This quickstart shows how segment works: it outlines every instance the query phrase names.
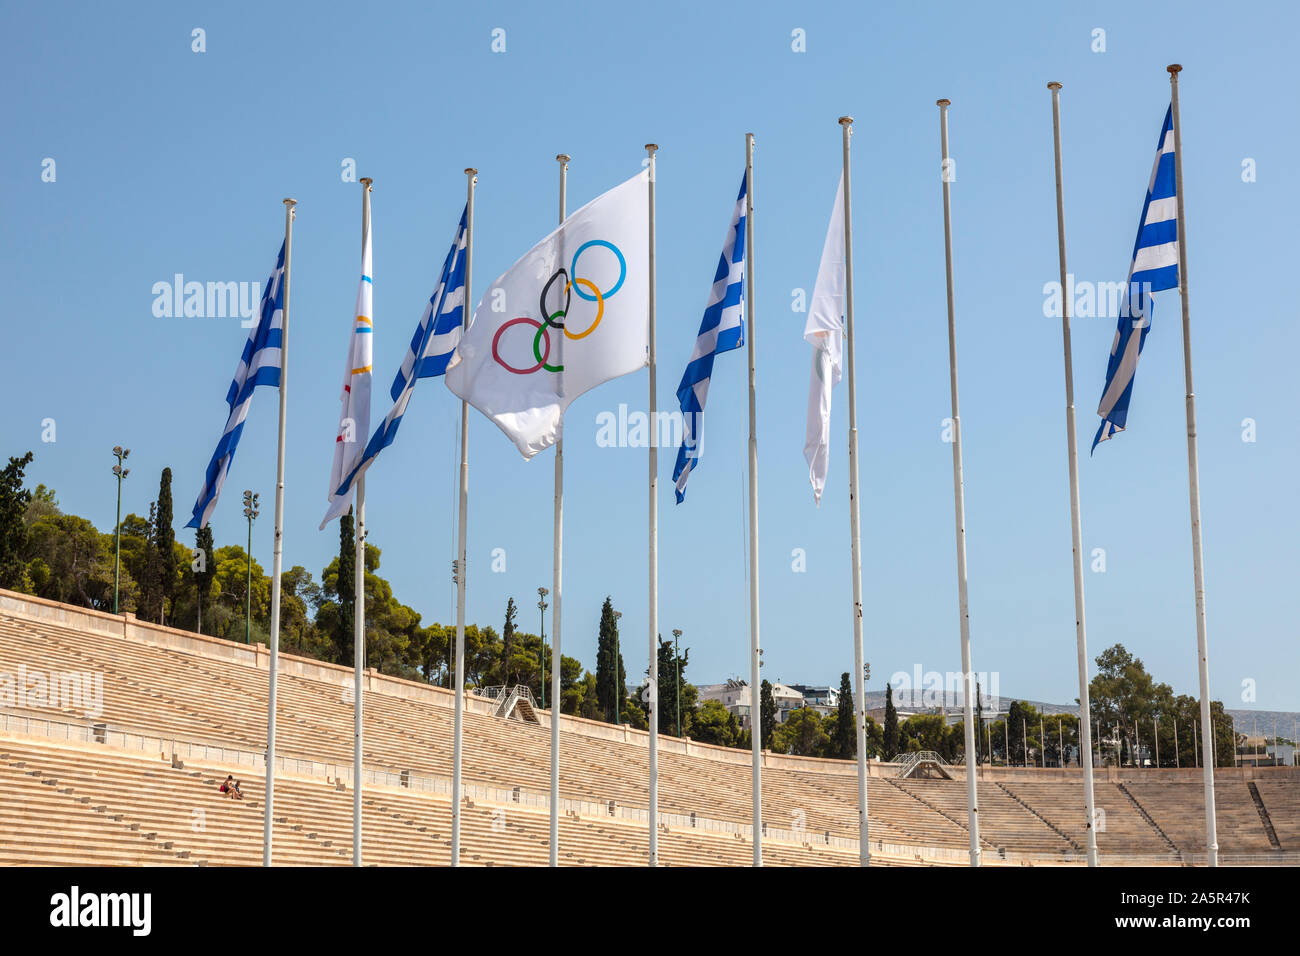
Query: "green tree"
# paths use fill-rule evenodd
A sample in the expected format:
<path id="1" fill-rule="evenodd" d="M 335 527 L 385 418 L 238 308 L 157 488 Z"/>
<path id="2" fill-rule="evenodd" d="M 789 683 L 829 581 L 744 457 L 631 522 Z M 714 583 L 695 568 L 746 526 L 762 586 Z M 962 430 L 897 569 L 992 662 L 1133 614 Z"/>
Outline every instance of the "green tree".
<path id="1" fill-rule="evenodd" d="M 32 496 L 24 487 L 24 469 L 33 461 L 34 455 L 29 451 L 22 458 L 10 457 L 8 464 L 0 474 L 0 587 L 13 588 L 23 580 L 26 563 L 24 557 L 27 540 L 27 527 L 24 518 Z"/>
<path id="2" fill-rule="evenodd" d="M 331 582 L 327 587 L 337 600 L 338 608 L 333 620 L 334 662 L 347 666 L 352 663 L 354 637 L 356 549 L 353 511 L 350 507 L 348 513 L 340 517 L 340 541 L 338 557 Z"/>
<path id="3" fill-rule="evenodd" d="M 887 685 L 883 746 L 884 750 L 883 757 L 887 760 L 892 760 L 899 752 L 900 736 L 898 715 L 893 702 L 892 685 Z"/>
<path id="4" fill-rule="evenodd" d="M 1133 756 L 1140 736 L 1149 736 L 1154 714 L 1173 703 L 1172 689 L 1166 684 L 1157 684 L 1146 670 L 1142 661 L 1131 654 L 1119 643 L 1102 652 L 1096 659 L 1098 673 L 1090 683 L 1092 717 L 1121 741 L 1121 750 Z M 1147 728 L 1147 734 L 1140 734 L 1143 727 Z"/>
<path id="5" fill-rule="evenodd" d="M 37 486 L 31 493 L 31 497 L 24 513 L 24 522 L 28 528 L 41 517 L 52 516 L 61 514 L 54 490 L 39 482 Z"/>
<path id="6" fill-rule="evenodd" d="M 217 594 L 217 600 L 213 607 L 211 633 L 224 639 L 243 642 L 246 601 L 249 594 L 247 575 L 248 555 L 241 545 L 228 545 L 216 549 L 215 556 L 217 568 L 214 584 Z M 270 580 L 255 559 L 252 563 L 251 584 L 251 640 L 263 643 L 267 641 L 270 598 Z"/>
<path id="7" fill-rule="evenodd" d="M 763 680 L 760 686 L 760 697 L 759 718 L 760 740 L 765 749 L 771 749 L 776 726 L 776 707 L 771 682 Z"/>
<path id="8" fill-rule="evenodd" d="M 39 517 L 27 531 L 25 554 L 32 584 L 32 592 L 47 599 L 76 604 L 100 610 L 112 610 L 113 574 L 112 536 L 100 534 L 88 520 L 74 515 L 55 514 Z M 122 592 L 129 597 L 134 589 L 128 574 L 124 575 Z"/>
<path id="9" fill-rule="evenodd" d="M 201 623 L 202 607 L 210 600 L 212 585 L 216 571 L 212 530 L 210 525 L 205 525 L 196 532 L 196 550 L 203 556 L 198 569 L 193 572 L 196 599 L 196 630 L 202 631 Z"/>
<path id="10" fill-rule="evenodd" d="M 831 743 L 828 755 L 840 759 L 855 759 L 857 751 L 856 729 L 854 725 L 854 705 L 853 690 L 849 672 L 844 672 L 841 676 L 834 726 L 831 732 Z"/>
<path id="11" fill-rule="evenodd" d="M 698 698 L 698 689 L 688 683 L 686 675 L 689 657 L 689 647 L 680 656 L 676 654 L 672 641 L 659 640 L 658 647 L 659 691 L 659 728 L 661 733 L 679 736 L 691 736 L 691 726 Z M 680 708 L 681 728 L 678 734 L 677 722 L 679 702 Z M 679 701 L 678 690 L 679 678 L 681 687 Z"/>
<path id="12" fill-rule="evenodd" d="M 883 757 L 884 742 L 883 727 L 868 715 L 866 721 L 867 757 Z"/>
<path id="13" fill-rule="evenodd" d="M 789 713 L 786 720 L 776 728 L 773 736 L 771 749 L 776 752 L 800 756 L 822 756 L 830 740 L 823 727 L 823 721 L 819 714 L 810 708 L 802 707 Z"/>
<path id="14" fill-rule="evenodd" d="M 503 651 L 501 661 L 501 683 L 507 685 L 513 684 L 512 658 L 514 649 L 514 637 L 516 630 L 515 620 L 517 612 L 513 597 L 509 597 L 505 614 L 505 618 L 502 635 L 503 643 Z"/>
<path id="15" fill-rule="evenodd" d="M 691 736 L 695 741 L 722 746 L 733 747 L 737 745 L 740 735 L 739 727 L 735 717 L 721 701 L 714 699 L 704 700 L 694 715 Z"/>
<path id="16" fill-rule="evenodd" d="M 153 542 L 158 555 L 160 594 L 160 623 L 166 623 L 168 610 L 172 609 L 178 578 L 178 567 L 175 549 L 175 534 L 173 528 L 172 471 L 166 466 L 161 473 Z"/>
<path id="17" fill-rule="evenodd" d="M 143 558 L 138 572 L 137 581 L 139 588 L 135 612 L 138 618 L 155 622 L 162 622 L 164 600 L 163 568 L 158 540 L 157 503 L 151 501 L 148 520 L 145 533 Z"/>
<path id="18" fill-rule="evenodd" d="M 613 722 L 616 702 L 620 703 L 627 696 L 623 689 L 626 685 L 626 675 L 620 650 L 616 651 L 619 636 L 617 620 L 611 598 L 607 596 L 602 606 L 598 635 L 596 681 L 598 702 L 602 713 L 607 721 Z"/>

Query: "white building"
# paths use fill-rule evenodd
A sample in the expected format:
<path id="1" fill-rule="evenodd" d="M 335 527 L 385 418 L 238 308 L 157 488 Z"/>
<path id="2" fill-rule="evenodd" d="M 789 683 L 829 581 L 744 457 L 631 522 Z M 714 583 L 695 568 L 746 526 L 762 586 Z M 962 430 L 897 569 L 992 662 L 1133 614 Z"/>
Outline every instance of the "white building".
<path id="1" fill-rule="evenodd" d="M 734 677 L 722 684 L 702 685 L 697 686 L 700 701 L 718 700 L 736 717 L 743 730 L 749 727 L 751 704 L 750 688 L 747 682 Z M 790 712 L 805 706 L 805 696 L 793 687 L 779 683 L 772 683 L 772 690 L 776 711 L 776 719 L 778 723 L 784 722 Z"/>

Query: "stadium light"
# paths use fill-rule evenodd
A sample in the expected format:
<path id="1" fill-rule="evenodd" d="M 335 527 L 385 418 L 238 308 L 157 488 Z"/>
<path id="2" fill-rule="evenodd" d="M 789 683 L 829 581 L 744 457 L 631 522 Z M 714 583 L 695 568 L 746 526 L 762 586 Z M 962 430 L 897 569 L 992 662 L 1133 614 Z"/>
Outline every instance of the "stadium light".
<path id="1" fill-rule="evenodd" d="M 111 469 L 117 480 L 117 518 L 115 530 L 115 556 L 113 613 L 117 614 L 119 610 L 120 557 L 120 532 L 121 488 L 122 480 L 128 476 L 130 469 L 123 467 L 123 461 L 129 456 L 130 450 L 119 445 L 114 447 L 112 452 L 118 462 Z"/>
<path id="2" fill-rule="evenodd" d="M 537 605 L 540 612 L 541 650 L 540 654 L 541 666 L 541 709 L 546 709 L 546 690 L 545 669 L 546 657 L 545 634 L 545 612 L 549 606 L 545 599 L 550 591 L 544 587 L 538 587 L 539 600 Z"/>
<path id="3" fill-rule="evenodd" d="M 248 522 L 248 548 L 246 554 L 247 562 L 246 585 L 246 633 L 245 644 L 251 644 L 251 537 L 253 521 L 258 517 L 259 495 L 254 493 L 250 490 L 245 490 L 243 494 L 244 508 L 243 512 Z"/>

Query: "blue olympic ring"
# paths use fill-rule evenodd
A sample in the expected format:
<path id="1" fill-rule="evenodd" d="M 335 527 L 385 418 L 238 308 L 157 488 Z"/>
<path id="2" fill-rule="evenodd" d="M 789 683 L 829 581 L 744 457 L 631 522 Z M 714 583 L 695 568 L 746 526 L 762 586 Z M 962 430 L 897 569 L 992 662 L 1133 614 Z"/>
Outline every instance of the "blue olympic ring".
<path id="1" fill-rule="evenodd" d="M 582 244 L 574 254 L 571 264 L 570 275 L 578 276 L 577 261 L 581 254 L 589 247 L 602 246 L 612 251 L 618 259 L 620 266 L 620 275 L 618 280 L 611 289 L 603 294 L 603 298 L 608 299 L 618 292 L 625 280 L 627 273 L 626 262 L 622 253 L 613 243 L 605 240 L 591 240 Z M 597 296 L 582 291 L 575 283 L 573 289 L 580 298 L 589 301 L 597 301 Z"/>

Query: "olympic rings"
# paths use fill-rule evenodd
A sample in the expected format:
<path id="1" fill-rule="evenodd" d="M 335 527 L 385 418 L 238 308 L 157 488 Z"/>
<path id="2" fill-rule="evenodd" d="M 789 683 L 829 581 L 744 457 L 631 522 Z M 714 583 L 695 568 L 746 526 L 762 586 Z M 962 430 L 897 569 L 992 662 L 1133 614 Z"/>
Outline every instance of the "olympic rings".
<path id="1" fill-rule="evenodd" d="M 613 252 L 619 261 L 620 273 L 618 280 L 610 290 L 604 294 L 604 298 L 610 298 L 618 292 L 626 278 L 627 272 L 626 262 L 620 250 L 613 244 L 604 240 L 591 240 L 582 244 L 575 253 L 573 257 L 570 271 L 572 275 L 577 276 L 577 261 L 581 254 L 590 247 L 601 246 L 607 248 Z M 595 301 L 595 297 L 587 295 L 579 291 L 578 296 L 589 301 Z"/>
<path id="2" fill-rule="evenodd" d="M 563 371 L 563 365 L 553 366 L 545 364 L 545 359 L 549 356 L 550 346 L 550 340 L 545 325 L 538 323 L 538 331 L 534 338 L 533 347 L 534 356 L 538 359 L 540 366 L 547 371 L 552 372 L 559 372 Z M 544 355 L 539 346 L 541 339 L 545 339 L 546 345 L 546 351 Z"/>
<path id="3" fill-rule="evenodd" d="M 575 334 L 570 332 L 566 327 L 563 331 L 566 337 L 573 340 L 579 340 L 592 333 L 600 323 L 603 317 L 604 296 L 592 281 L 582 278 L 575 278 L 566 287 L 566 294 L 571 286 L 584 285 L 590 288 L 597 303 L 597 314 L 591 326 L 584 332 Z M 580 297 L 583 294 L 578 289 Z"/>
<path id="4" fill-rule="evenodd" d="M 547 281 L 539 293 L 539 308 L 540 320 L 527 317 L 516 317 L 499 326 L 492 340 L 492 354 L 495 361 L 509 372 L 520 375 L 532 374 L 540 370 L 556 373 L 564 371 L 564 365 L 547 365 L 551 349 L 549 329 L 559 329 L 569 340 L 580 340 L 594 332 L 603 319 L 605 301 L 620 290 L 627 276 L 627 262 L 617 246 L 605 240 L 589 240 L 581 245 L 572 257 L 570 271 L 560 267 Z M 589 247 L 603 247 L 613 252 L 617 258 L 620 270 L 618 279 L 607 292 L 602 292 L 593 280 L 577 276 L 578 259 Z M 502 336 L 509 328 L 523 324 L 536 328 L 532 348 L 537 364 L 531 367 L 519 368 L 512 366 L 501 357 L 499 346 Z M 596 303 L 596 315 L 590 326 L 580 333 L 572 333 L 566 328 L 565 321 L 574 291 L 582 299 Z M 547 298 L 556 282 L 564 279 L 563 292 L 564 300 L 561 308 L 553 310 L 548 306 Z"/>
<path id="5" fill-rule="evenodd" d="M 494 335 L 492 346 L 493 356 L 500 365 L 511 373 L 522 375 L 534 373 L 544 366 L 545 358 L 549 357 L 550 343 L 549 337 L 543 335 L 544 327 L 542 323 L 527 317 L 519 317 L 508 321 L 501 326 Z M 537 365 L 526 369 L 513 368 L 500 357 L 498 345 L 503 334 L 507 329 L 518 324 L 526 324 L 534 326 L 539 330 L 539 337 L 545 337 L 546 343 L 546 354 L 540 357 Z M 536 338 L 534 341 L 536 353 Z"/>

